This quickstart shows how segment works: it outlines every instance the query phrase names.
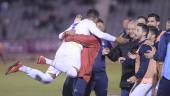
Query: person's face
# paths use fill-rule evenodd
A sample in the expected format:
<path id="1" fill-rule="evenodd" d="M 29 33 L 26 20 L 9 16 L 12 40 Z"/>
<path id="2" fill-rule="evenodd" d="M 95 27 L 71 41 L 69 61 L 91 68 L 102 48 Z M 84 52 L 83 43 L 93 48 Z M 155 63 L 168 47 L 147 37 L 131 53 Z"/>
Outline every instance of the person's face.
<path id="1" fill-rule="evenodd" d="M 122 23 L 123 29 L 125 29 L 126 30 L 128 26 L 129 20 L 130 19 L 124 19 Z"/>
<path id="2" fill-rule="evenodd" d="M 169 19 L 166 23 L 166 30 L 170 29 L 170 21 Z"/>
<path id="3" fill-rule="evenodd" d="M 142 27 L 138 26 L 136 28 L 135 35 L 135 39 L 141 40 L 140 39 L 142 38 L 144 31 L 143 33 Z"/>
<path id="4" fill-rule="evenodd" d="M 127 32 L 131 38 L 134 38 L 135 34 L 134 35 L 136 28 L 136 24 L 134 22 L 130 22 L 128 25 L 127 30 Z"/>
<path id="5" fill-rule="evenodd" d="M 94 23 L 97 23 L 98 19 L 97 17 L 93 17 L 92 20 Z"/>
<path id="6" fill-rule="evenodd" d="M 105 30 L 105 25 L 101 22 L 97 22 L 97 24 L 96 24 L 99 29 L 104 32 Z"/>
<path id="7" fill-rule="evenodd" d="M 137 23 L 141 23 L 146 24 L 147 23 L 145 19 L 143 18 L 139 18 L 138 20 L 137 18 Z"/>
<path id="8" fill-rule="evenodd" d="M 161 22 L 156 21 L 156 18 L 154 17 L 150 17 L 149 16 L 147 25 L 149 26 L 153 26 L 157 28 L 158 28 L 158 27 L 160 23 Z"/>
<path id="9" fill-rule="evenodd" d="M 153 33 L 149 31 L 148 36 L 147 34 L 147 39 L 153 42 L 157 39 L 156 38 L 155 34 L 153 34 Z"/>

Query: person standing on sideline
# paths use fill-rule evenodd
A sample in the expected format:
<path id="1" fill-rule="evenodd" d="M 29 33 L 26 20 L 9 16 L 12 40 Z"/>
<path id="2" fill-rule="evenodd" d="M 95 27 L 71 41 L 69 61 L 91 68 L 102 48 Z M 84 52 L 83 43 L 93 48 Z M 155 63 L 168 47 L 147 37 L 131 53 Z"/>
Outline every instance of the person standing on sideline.
<path id="1" fill-rule="evenodd" d="M 170 83 L 170 69 L 169 71 L 170 67 L 170 28 L 169 30 L 170 26 L 168 29 L 168 25 L 167 24 L 167 29 L 166 33 L 163 34 L 161 38 L 158 46 L 158 55 L 159 61 L 164 62 L 163 64 L 162 71 L 162 79 L 160 80 L 160 84 L 159 84 L 157 96 L 169 96 L 170 92 L 170 87 L 169 89 Z"/>

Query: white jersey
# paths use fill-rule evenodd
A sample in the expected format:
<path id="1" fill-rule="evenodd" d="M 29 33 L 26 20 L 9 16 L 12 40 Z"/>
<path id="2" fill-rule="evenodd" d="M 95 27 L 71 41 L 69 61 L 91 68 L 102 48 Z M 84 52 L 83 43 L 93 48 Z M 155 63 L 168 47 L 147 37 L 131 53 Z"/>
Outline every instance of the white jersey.
<path id="1" fill-rule="evenodd" d="M 81 51 L 83 47 L 82 45 L 75 42 L 64 42 L 63 40 L 63 42 L 57 51 L 55 57 L 55 64 L 58 64 L 58 70 L 60 70 L 64 72 L 66 72 L 66 70 L 69 70 L 69 67 L 75 67 L 79 70 L 80 69 L 81 61 Z M 114 41 L 117 39 L 114 36 L 110 35 L 99 30 L 96 25 L 93 21 L 88 19 L 83 19 L 85 20 L 80 21 L 76 27 L 75 26 L 76 34 L 90 35 L 92 34 L 98 37 L 99 38 L 104 39 L 110 41 Z M 62 38 L 62 34 L 63 34 L 62 32 L 59 36 L 59 38 Z M 71 26 L 66 30 L 71 30 L 72 26 Z"/>

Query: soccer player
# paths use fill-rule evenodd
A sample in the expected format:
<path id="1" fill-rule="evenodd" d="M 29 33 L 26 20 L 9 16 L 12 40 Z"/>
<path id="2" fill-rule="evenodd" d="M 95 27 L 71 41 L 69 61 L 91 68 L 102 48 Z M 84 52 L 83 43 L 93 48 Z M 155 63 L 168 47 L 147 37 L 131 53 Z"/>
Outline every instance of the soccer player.
<path id="1" fill-rule="evenodd" d="M 38 61 L 38 64 L 44 63 L 49 65 L 53 67 L 60 72 L 64 72 L 69 76 L 76 77 L 77 75 L 77 73 L 80 69 L 81 61 L 80 56 L 81 58 L 81 52 L 83 47 L 82 45 L 75 42 L 64 42 L 63 40 L 63 42 L 59 48 L 56 53 L 55 58 L 54 60 L 51 60 L 42 56 L 41 55 Z M 97 28 L 95 23 L 98 18 L 99 14 L 97 10 L 91 9 L 87 11 L 87 18 L 81 21 L 76 25 L 73 24 L 73 27 L 69 28 L 67 31 L 72 29 L 75 28 L 76 35 L 77 34 L 81 34 L 88 35 L 92 34 L 100 38 L 105 39 L 111 41 L 115 41 L 116 39 L 115 37 L 101 31 Z M 59 37 L 60 38 L 62 39 L 63 35 L 64 37 L 64 32 L 60 34 Z M 45 61 L 46 62 L 41 62 L 41 61 Z M 10 73 L 10 68 L 9 71 Z"/>
<path id="2" fill-rule="evenodd" d="M 45 59 L 46 63 L 47 64 L 54 67 L 55 68 L 60 71 L 65 73 L 70 76 L 75 77 L 77 76 L 77 73 L 80 69 L 81 61 L 80 56 L 81 58 L 81 52 L 83 47 L 82 45 L 75 42 L 63 42 L 59 48 L 56 53 L 55 58 L 53 61 L 50 61 L 49 59 L 41 57 L 40 60 L 41 62 L 41 59 Z M 75 28 L 75 33 L 77 34 L 90 35 L 92 34 L 98 37 L 99 38 L 111 41 L 115 41 L 116 39 L 115 37 L 101 31 L 97 28 L 95 23 L 98 18 L 99 14 L 97 10 L 91 9 L 87 11 L 87 17 L 88 18 L 84 19 L 77 24 Z M 62 33 L 58 36 L 61 38 L 62 38 L 64 33 Z"/>
<path id="3" fill-rule="evenodd" d="M 156 40 L 156 33 L 159 33 L 153 29 L 149 29 L 146 25 L 142 24 L 139 23 L 137 26 L 136 37 L 138 37 L 139 38 L 140 46 L 134 55 L 130 54 L 129 55 L 130 58 L 136 59 L 135 64 L 135 75 L 129 78 L 127 81 L 133 83 L 135 82 L 135 84 L 131 90 L 131 92 L 129 96 L 146 96 L 146 95 L 152 87 L 154 78 L 155 78 L 156 74 L 156 61 L 153 59 L 146 58 L 144 53 L 147 53 L 148 50 L 152 50 L 153 45 L 154 45 L 154 41 Z M 146 35 L 147 37 L 147 39 L 146 40 Z M 153 44 L 152 45 L 148 45 L 151 44 Z M 147 43 L 150 42 L 149 44 Z M 149 34 L 147 33 L 149 32 Z M 148 37 L 147 35 L 148 34 Z"/>
<path id="4" fill-rule="evenodd" d="M 150 13 L 149 15 L 148 13 L 148 18 L 147 19 L 148 23 L 147 24 L 148 26 L 152 26 L 156 27 L 159 31 L 159 37 L 158 35 L 156 42 L 157 40 L 157 43 L 159 42 L 160 38 L 165 32 L 166 31 L 162 31 L 159 26 L 160 24 L 160 19 L 159 15 L 158 15 L 154 13 Z M 157 44 L 157 45 L 158 45 L 159 44 Z M 156 45 L 156 47 L 157 47 L 157 46 Z"/>
<path id="5" fill-rule="evenodd" d="M 154 13 L 150 13 L 149 15 L 148 13 L 148 19 L 147 17 L 148 21 L 147 25 L 149 26 L 153 26 L 156 27 L 159 31 L 156 42 L 155 43 L 156 50 L 158 50 L 158 45 L 161 37 L 166 31 L 161 30 L 160 25 L 159 27 L 160 23 L 160 19 L 159 15 L 158 15 Z M 158 61 L 159 56 L 157 55 L 158 53 L 157 52 L 159 51 L 156 51 L 156 53 L 154 57 L 157 62 L 158 60 L 157 64 L 157 70 L 158 74 L 162 73 L 161 72 L 162 66 L 162 62 L 160 62 Z M 159 84 L 160 78 L 160 77 L 159 75 L 158 81 L 157 87 L 156 87 L 157 89 Z M 148 54 L 152 53 L 153 52 L 148 52 Z"/>
<path id="6" fill-rule="evenodd" d="M 87 84 L 87 85 L 84 96 L 90 96 L 91 91 L 94 89 L 96 96 L 107 96 L 108 80 L 105 68 L 105 56 L 103 55 L 107 55 L 109 51 L 103 51 L 103 49 L 109 50 L 107 49 L 111 47 L 111 46 L 109 42 L 105 40 L 101 40 L 101 46 L 96 57 L 95 61 L 93 65 L 91 78 L 90 80 Z M 105 32 L 105 28 L 104 23 L 103 21 L 99 19 L 97 23 L 97 25 L 100 30 Z M 77 86 L 78 91 L 80 91 L 83 89 L 79 88 L 78 87 L 79 87 L 77 84 Z"/>
<path id="7" fill-rule="evenodd" d="M 101 42 L 101 46 L 96 53 L 98 53 L 97 58 L 96 56 L 95 62 L 92 58 L 90 61 L 93 60 L 93 68 L 89 68 L 82 66 L 80 66 L 84 68 L 80 68 L 83 70 L 87 69 L 86 70 L 84 74 L 85 76 L 86 77 L 87 74 L 91 75 L 91 79 L 88 80 L 90 80 L 88 83 L 87 79 L 80 75 L 76 78 L 68 77 L 67 78 L 64 84 L 63 91 L 63 96 L 73 96 L 74 93 L 74 96 L 89 96 L 92 89 L 94 88 L 95 92 L 97 96 L 107 96 L 107 87 L 108 81 L 107 76 L 105 70 L 105 60 L 103 55 L 102 54 L 102 50 L 106 48 L 108 46 L 108 42 L 105 42 L 103 39 Z M 99 19 L 97 22 L 97 26 L 100 30 L 104 31 L 105 27 L 103 21 Z M 89 53 L 90 49 L 88 48 L 85 49 L 88 50 L 83 57 L 92 55 L 91 52 Z M 89 73 L 88 70 L 91 69 L 92 69 L 92 74 L 91 72 Z M 87 61 L 89 61 L 90 60 L 86 60 L 87 62 L 85 63 L 91 63 Z M 109 52 L 104 52 L 104 54 L 107 54 Z M 90 36 L 86 36 L 87 40 L 89 37 Z M 79 71 L 83 72 L 81 70 Z M 82 61 L 84 61 L 83 59 Z M 81 79 L 83 78 L 85 79 Z"/>
<path id="8" fill-rule="evenodd" d="M 45 84 L 51 83 L 56 77 L 57 76 L 60 74 L 60 71 L 59 71 L 53 67 L 51 66 L 49 66 L 49 67 L 45 73 L 44 73 L 41 71 L 24 65 L 21 65 L 23 64 L 19 61 L 17 61 L 14 65 L 10 66 L 7 71 L 6 74 L 7 75 L 10 73 L 12 73 L 20 71 L 25 73 L 33 79 Z M 80 22 L 82 17 L 81 15 L 77 15 L 74 21 L 74 23 L 69 27 L 75 27 L 75 25 L 76 25 Z M 45 59 L 43 62 L 41 59 L 41 62 L 39 60 L 39 63 L 43 63 L 44 61 L 45 63 Z M 49 59 L 48 61 L 53 61 Z"/>

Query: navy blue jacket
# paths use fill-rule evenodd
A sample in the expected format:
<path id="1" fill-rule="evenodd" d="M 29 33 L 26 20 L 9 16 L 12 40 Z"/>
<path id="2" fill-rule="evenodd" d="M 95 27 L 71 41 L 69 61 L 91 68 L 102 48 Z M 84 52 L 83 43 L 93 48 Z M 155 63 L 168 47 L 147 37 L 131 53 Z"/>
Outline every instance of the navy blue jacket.
<path id="1" fill-rule="evenodd" d="M 158 45 L 158 48 L 156 54 L 154 58 L 156 61 L 160 61 L 163 62 L 165 58 L 166 54 L 167 48 L 166 48 L 168 43 L 170 40 L 170 38 L 168 38 L 168 35 L 170 35 L 170 29 L 168 30 L 167 31 L 164 35 L 163 34 L 161 38 L 162 40 L 161 39 Z"/>
<path id="2" fill-rule="evenodd" d="M 101 47 L 95 60 L 95 64 L 94 62 L 92 71 L 95 72 L 105 72 L 105 56 L 102 55 L 102 50 L 105 48 L 110 48 L 111 46 L 110 42 L 109 42 L 105 40 L 101 40 Z"/>

